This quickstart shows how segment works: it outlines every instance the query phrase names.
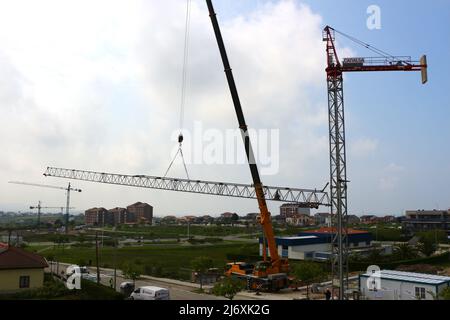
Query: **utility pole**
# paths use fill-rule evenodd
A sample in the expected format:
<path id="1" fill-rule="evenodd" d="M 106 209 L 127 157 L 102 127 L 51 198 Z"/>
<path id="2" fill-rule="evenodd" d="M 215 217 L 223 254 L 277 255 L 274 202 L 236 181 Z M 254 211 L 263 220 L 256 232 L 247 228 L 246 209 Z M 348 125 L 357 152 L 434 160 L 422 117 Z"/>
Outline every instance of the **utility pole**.
<path id="1" fill-rule="evenodd" d="M 37 223 L 38 233 L 40 230 L 40 224 L 41 210 L 42 206 L 41 208 L 41 201 L 38 202 L 37 210 L 38 208 L 38 214 Z M 31 207 L 30 208 L 31 210 Z"/>
<path id="2" fill-rule="evenodd" d="M 190 221 L 188 221 L 187 223 L 188 229 L 187 227 L 188 235 L 188 240 L 190 240 Z"/>
<path id="3" fill-rule="evenodd" d="M 100 278 L 99 261 L 98 244 L 98 231 L 96 231 L 95 239 L 96 245 L 96 266 L 97 280 L 97 284 L 100 284 Z"/>
<path id="4" fill-rule="evenodd" d="M 116 235 L 114 235 L 114 290 L 116 290 L 117 274 L 117 254 L 118 244 Z"/>
<path id="5" fill-rule="evenodd" d="M 12 232 L 10 228 L 8 231 L 8 248 L 11 244 L 11 232 Z"/>

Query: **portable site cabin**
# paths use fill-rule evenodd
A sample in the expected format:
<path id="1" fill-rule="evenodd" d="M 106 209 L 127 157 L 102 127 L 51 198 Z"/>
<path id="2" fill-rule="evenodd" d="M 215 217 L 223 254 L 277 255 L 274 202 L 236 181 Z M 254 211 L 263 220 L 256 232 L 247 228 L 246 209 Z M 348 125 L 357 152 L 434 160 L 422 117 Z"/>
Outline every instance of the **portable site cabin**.
<path id="1" fill-rule="evenodd" d="M 428 274 L 387 270 L 382 270 L 377 273 L 372 273 L 368 272 L 359 276 L 359 289 L 362 296 L 367 299 L 372 300 L 433 300 L 438 298 L 443 289 L 450 286 L 450 277 Z"/>

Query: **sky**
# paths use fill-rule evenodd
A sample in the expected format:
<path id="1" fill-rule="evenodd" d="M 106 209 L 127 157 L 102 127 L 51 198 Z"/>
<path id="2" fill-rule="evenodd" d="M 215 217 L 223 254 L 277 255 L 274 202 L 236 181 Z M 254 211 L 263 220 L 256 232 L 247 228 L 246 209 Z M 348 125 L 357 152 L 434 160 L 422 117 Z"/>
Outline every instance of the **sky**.
<path id="1" fill-rule="evenodd" d="M 429 83 L 422 86 L 419 73 L 362 73 L 344 75 L 344 88 L 346 120 L 349 214 L 400 214 L 409 209 L 450 209 L 450 108 L 449 102 L 450 4 L 445 0 L 429 1 L 345 0 L 340 2 L 325 0 L 245 1 L 215 0 L 215 6 L 248 125 L 258 133 L 256 145 L 264 147 L 264 133 L 274 137 L 267 157 L 258 159 L 263 183 L 271 185 L 322 189 L 329 179 L 328 125 L 325 62 L 325 45 L 322 41 L 322 30 L 327 24 L 391 54 L 411 56 L 415 59 L 427 53 L 429 66 Z M 186 0 L 145 0 L 12 1 L 0 0 L 0 185 L 0 210 L 25 211 L 40 200 L 46 207 L 65 205 L 65 191 L 8 184 L 11 180 L 65 186 L 68 180 L 42 177 L 47 166 L 127 174 L 164 175 L 176 149 L 179 130 L 180 106 Z M 186 99 L 183 127 L 186 133 L 183 149 L 187 158 L 194 159 L 197 146 L 203 146 L 201 161 L 187 161 L 191 179 L 252 183 L 246 163 L 224 163 L 207 159 L 208 143 L 238 126 L 206 6 L 204 0 L 192 0 Z M 124 207 L 139 200 L 154 205 L 154 215 L 218 215 L 226 210 L 242 214 L 258 211 L 256 201 L 107 185 L 73 180 L 72 185 L 84 191 L 73 195 L 71 205 L 81 212 L 91 207 Z M 338 35 L 337 42 L 339 57 L 372 56 L 370 51 Z M 368 7 L 374 5 L 380 9 L 380 29 L 368 29 Z M 167 176 L 185 177 L 182 163 L 177 160 Z M 269 209 L 277 215 L 279 203 L 269 203 Z M 236 151 L 243 153 L 242 143 L 236 142 Z M 194 137 L 195 130 L 200 130 L 200 141 Z M 235 145 L 226 139 L 223 148 Z"/>

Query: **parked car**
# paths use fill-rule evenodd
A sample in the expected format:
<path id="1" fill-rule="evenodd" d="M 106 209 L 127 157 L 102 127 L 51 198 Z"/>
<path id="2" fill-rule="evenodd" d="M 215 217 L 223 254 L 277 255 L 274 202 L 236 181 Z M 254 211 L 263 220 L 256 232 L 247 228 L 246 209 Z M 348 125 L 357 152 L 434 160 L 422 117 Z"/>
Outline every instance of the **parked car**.
<path id="1" fill-rule="evenodd" d="M 131 282 L 122 282 L 120 285 L 120 292 L 124 295 L 130 298 L 131 295 L 135 289 L 135 287 L 133 283 Z"/>
<path id="2" fill-rule="evenodd" d="M 164 288 L 152 286 L 144 286 L 136 289 L 131 293 L 130 298 L 132 300 L 170 300 L 170 295 L 169 290 Z"/>

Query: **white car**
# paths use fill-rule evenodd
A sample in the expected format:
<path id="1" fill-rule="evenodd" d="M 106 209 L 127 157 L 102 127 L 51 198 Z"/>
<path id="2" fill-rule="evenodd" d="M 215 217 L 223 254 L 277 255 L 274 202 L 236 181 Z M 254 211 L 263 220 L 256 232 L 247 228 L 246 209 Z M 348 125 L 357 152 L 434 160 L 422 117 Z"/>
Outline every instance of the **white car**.
<path id="1" fill-rule="evenodd" d="M 136 289 L 131 293 L 130 298 L 130 299 L 135 300 L 170 300 L 170 295 L 169 290 L 164 288 L 152 286 L 144 286 Z"/>

